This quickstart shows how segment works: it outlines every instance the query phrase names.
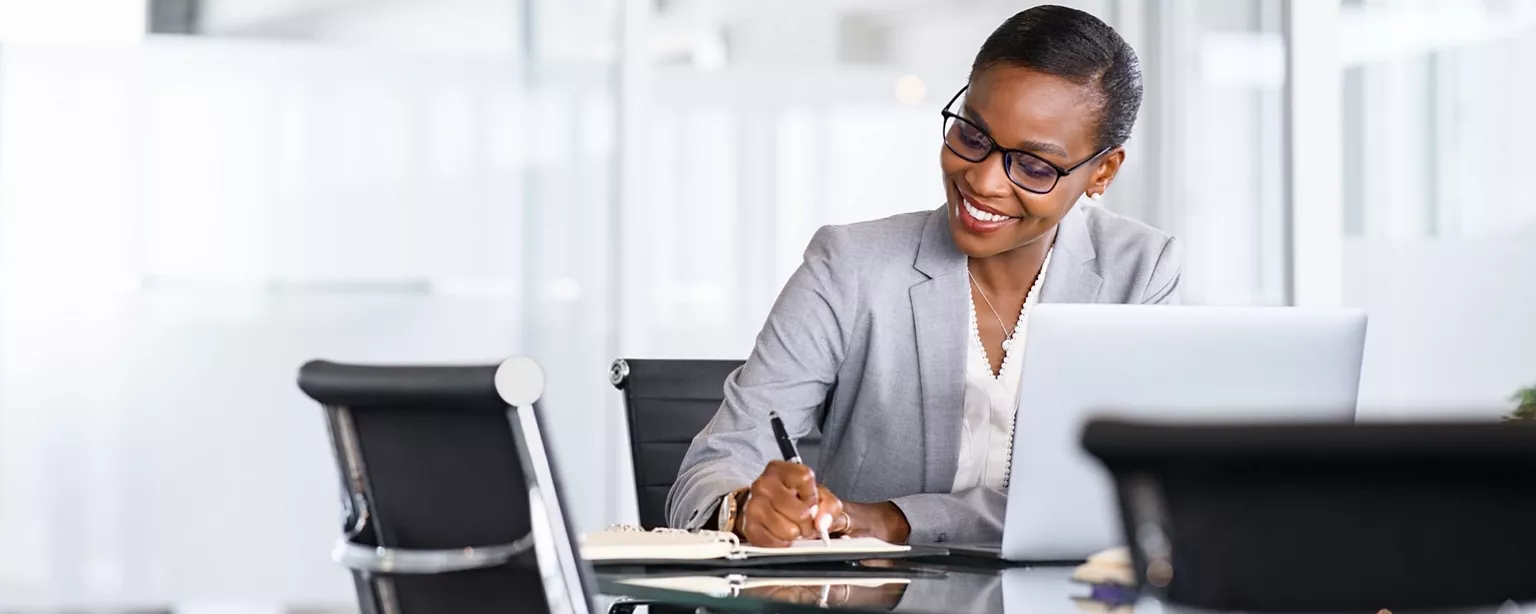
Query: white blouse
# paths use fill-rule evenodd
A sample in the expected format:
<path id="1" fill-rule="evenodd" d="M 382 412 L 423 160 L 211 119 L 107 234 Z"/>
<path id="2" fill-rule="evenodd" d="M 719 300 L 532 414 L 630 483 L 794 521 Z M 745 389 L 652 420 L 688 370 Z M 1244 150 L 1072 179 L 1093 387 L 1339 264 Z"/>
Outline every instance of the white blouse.
<path id="1" fill-rule="evenodd" d="M 979 333 L 977 309 L 968 284 L 966 301 L 971 305 L 968 349 L 966 355 L 964 406 L 964 417 L 957 470 L 952 491 L 957 492 L 981 486 L 1003 490 L 1007 488 L 1011 463 L 1013 432 L 1021 373 L 1019 362 L 1022 357 L 1030 307 L 1038 303 L 1040 290 L 1054 250 L 1048 252 L 1041 269 L 1027 295 L 1017 321 L 1012 341 L 1006 344 L 1000 372 L 994 374 Z M 987 308 L 981 315 L 995 322 L 995 315 Z"/>

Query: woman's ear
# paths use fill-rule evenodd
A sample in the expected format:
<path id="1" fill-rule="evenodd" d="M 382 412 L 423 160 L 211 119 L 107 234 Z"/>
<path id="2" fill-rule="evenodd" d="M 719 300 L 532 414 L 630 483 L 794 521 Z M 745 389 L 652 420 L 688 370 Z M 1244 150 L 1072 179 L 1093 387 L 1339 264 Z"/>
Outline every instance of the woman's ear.
<path id="1" fill-rule="evenodd" d="M 1086 191 L 1089 194 L 1104 194 L 1117 174 L 1125 158 L 1125 152 L 1123 147 L 1117 147 L 1113 150 L 1104 154 L 1090 179 L 1089 185 Z"/>

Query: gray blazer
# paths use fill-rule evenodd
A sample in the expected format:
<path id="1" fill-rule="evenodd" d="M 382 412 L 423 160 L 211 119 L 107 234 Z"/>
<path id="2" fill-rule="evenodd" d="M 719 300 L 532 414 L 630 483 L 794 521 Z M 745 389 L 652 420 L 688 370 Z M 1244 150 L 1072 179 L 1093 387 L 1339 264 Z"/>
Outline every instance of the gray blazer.
<path id="1" fill-rule="evenodd" d="M 861 223 L 820 228 L 806 249 L 803 262 L 781 292 L 746 363 L 726 379 L 722 407 L 692 443 L 668 499 L 668 520 L 673 527 L 698 528 L 722 495 L 751 483 L 778 453 L 768 422 L 768 411 L 777 409 L 793 437 L 800 438 L 819 425 L 824 439 L 816 470 L 818 479 L 845 500 L 863 502 L 894 501 L 911 524 L 911 542 L 985 542 L 1001 540 L 1005 491 L 982 487 L 952 494 L 963 421 L 964 361 L 969 331 L 967 257 L 954 245 L 944 208 Z M 1181 245 L 1165 233 L 1094 206 L 1080 205 L 1062 219 L 1040 300 L 1063 303 L 1170 303 L 1175 299 L 1181 272 Z"/>

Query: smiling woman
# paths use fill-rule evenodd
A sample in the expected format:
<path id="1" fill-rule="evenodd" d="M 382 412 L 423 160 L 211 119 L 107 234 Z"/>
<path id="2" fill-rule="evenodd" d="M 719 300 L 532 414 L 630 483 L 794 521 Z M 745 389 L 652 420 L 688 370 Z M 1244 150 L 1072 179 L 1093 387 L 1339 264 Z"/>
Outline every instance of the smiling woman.
<path id="1" fill-rule="evenodd" d="M 834 534 L 878 537 L 892 542 L 995 541 L 1000 539 L 1019 376 L 1015 341 L 1024 337 L 1030 306 L 1038 302 L 1097 303 L 1166 303 L 1175 301 L 1181 268 L 1179 243 L 1160 231 L 1078 200 L 1108 191 L 1122 163 L 1143 92 L 1136 54 L 1114 30 L 1086 12 L 1046 5 L 1010 17 L 983 43 L 967 84 L 945 108 L 940 164 L 947 202 L 939 208 L 862 223 L 822 228 L 811 241 L 801 265 L 779 296 L 746 364 L 727 379 L 724 402 L 713 421 L 693 442 L 667 503 L 672 526 L 732 530 L 750 543 L 775 546 L 817 535 L 818 524 L 829 523 Z M 824 441 L 818 468 L 772 460 L 777 449 L 767 416 L 776 410 L 796 439 L 820 426 Z"/>

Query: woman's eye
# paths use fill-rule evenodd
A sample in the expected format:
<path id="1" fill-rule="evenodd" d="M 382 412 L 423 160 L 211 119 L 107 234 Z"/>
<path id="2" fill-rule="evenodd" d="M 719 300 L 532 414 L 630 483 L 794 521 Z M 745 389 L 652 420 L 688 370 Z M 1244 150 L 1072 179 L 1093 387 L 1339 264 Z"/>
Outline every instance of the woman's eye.
<path id="1" fill-rule="evenodd" d="M 1047 164 L 1040 161 L 1026 158 L 1015 163 L 1015 167 L 1029 177 L 1039 179 L 1051 179 L 1055 174 L 1055 170 Z"/>
<path id="2" fill-rule="evenodd" d="M 966 144 L 978 148 L 989 148 L 988 138 L 979 130 L 968 124 L 962 124 L 962 128 L 960 131 L 960 136 Z"/>

